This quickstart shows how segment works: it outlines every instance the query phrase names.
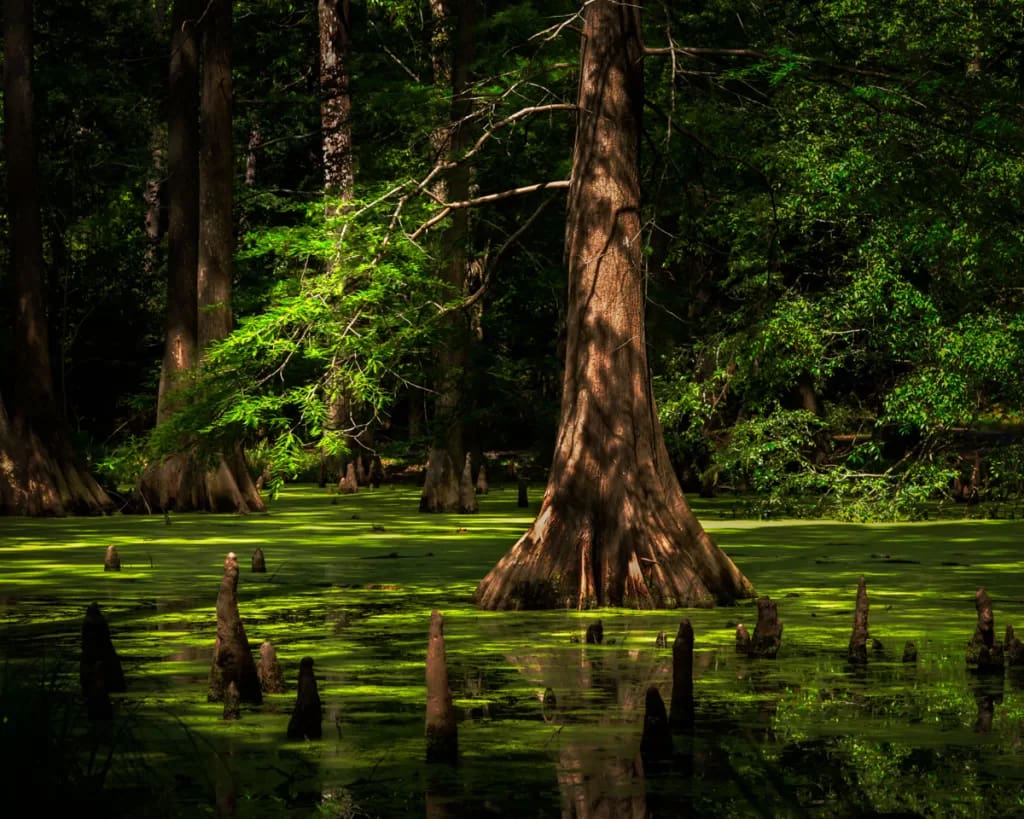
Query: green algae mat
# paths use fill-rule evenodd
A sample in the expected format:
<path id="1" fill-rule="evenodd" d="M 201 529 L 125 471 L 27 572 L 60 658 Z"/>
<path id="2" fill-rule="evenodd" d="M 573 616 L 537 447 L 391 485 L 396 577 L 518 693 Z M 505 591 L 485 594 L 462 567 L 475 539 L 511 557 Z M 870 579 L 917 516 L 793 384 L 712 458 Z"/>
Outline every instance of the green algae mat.
<path id="1" fill-rule="evenodd" d="M 975 626 L 974 593 L 983 586 L 993 600 L 997 635 L 1009 624 L 1024 630 L 1024 522 L 965 520 L 868 525 L 815 521 L 733 520 L 728 502 L 697 502 L 697 515 L 758 588 L 777 602 L 785 633 L 776 660 L 754 660 L 735 654 L 734 627 L 755 620 L 752 603 L 710 610 L 489 613 L 472 607 L 474 585 L 529 525 L 534 510 L 517 509 L 514 487 L 483 496 L 477 516 L 419 515 L 417 490 L 403 486 L 340 496 L 309 486 L 291 486 L 260 516 L 187 515 L 69 519 L 0 519 L 0 770 L 7 793 L 27 792 L 36 808 L 86 805 L 112 816 L 434 816 L 1003 816 L 1024 815 L 1024 672 L 975 673 L 965 665 L 965 646 Z M 215 602 L 226 552 L 240 556 L 239 608 L 251 645 L 272 639 L 291 688 L 229 722 L 205 697 L 215 629 Z M 692 733 L 675 737 L 675 756 L 667 765 L 645 771 L 639 756 L 646 690 L 655 685 L 667 703 L 671 694 L 671 640 L 682 616 L 691 619 L 696 636 L 694 663 L 695 724 Z M 454 767 L 424 764 L 425 658 L 431 609 L 444 612 L 450 685 L 459 717 L 459 763 Z M 129 688 L 115 698 L 115 720 L 90 726 L 78 689 L 79 638 L 85 609 L 94 600 L 106 616 Z M 313 656 L 324 712 L 324 736 L 320 742 L 289 742 L 285 737 L 300 659 Z M 857 580 L 866 577 L 874 644 L 866 668 L 846 662 Z M 121 572 L 103 572 L 104 552 L 113 543 L 121 554 Z M 585 645 L 585 627 L 601 618 L 605 643 Z M 257 546 L 266 554 L 267 573 L 251 574 L 248 560 Z M 907 641 L 917 645 L 917 663 L 901 662 Z M 655 646 L 660 631 L 669 634 L 669 648 Z"/>

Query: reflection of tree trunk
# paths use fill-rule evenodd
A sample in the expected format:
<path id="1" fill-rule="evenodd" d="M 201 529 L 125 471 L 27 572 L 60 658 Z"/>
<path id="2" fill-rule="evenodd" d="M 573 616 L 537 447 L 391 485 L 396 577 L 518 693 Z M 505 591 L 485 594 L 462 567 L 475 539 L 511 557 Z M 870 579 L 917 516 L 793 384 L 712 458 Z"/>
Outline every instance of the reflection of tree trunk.
<path id="1" fill-rule="evenodd" d="M 643 102 L 639 4 L 594 0 L 585 7 L 577 129 L 567 235 L 569 265 L 568 331 L 560 429 L 547 489 L 539 514 L 529 531 L 480 583 L 475 598 L 488 609 L 617 606 L 648 608 L 710 605 L 752 595 L 750 584 L 725 553 L 713 544 L 691 511 L 673 471 L 658 422 L 650 382 L 645 342 L 639 171 L 640 117 Z"/>
<path id="2" fill-rule="evenodd" d="M 562 798 L 562 819 L 646 819 L 647 813 L 642 768 L 637 765 L 637 756 L 623 757 L 607 748 L 584 748 L 563 744 L 560 750 L 558 766 L 558 777 Z"/>
<path id="3" fill-rule="evenodd" d="M 468 351 L 471 340 L 467 317 L 461 310 L 450 314 L 436 353 L 434 426 L 426 476 L 420 504 L 420 512 L 477 512 L 477 498 L 460 498 L 459 484 L 465 453 L 464 429 L 464 394 L 470 357 Z M 431 6 L 435 28 L 434 54 L 436 83 L 450 82 L 452 103 L 449 124 L 436 131 L 433 139 L 437 160 L 457 161 L 467 142 L 468 134 L 463 122 L 471 111 L 469 73 L 473 55 L 473 3 L 463 0 L 450 4 L 445 0 L 432 0 Z M 455 210 L 442 236 L 439 257 L 442 261 L 442 275 L 454 297 L 463 295 L 469 273 L 468 245 L 470 234 L 468 208 Z M 459 163 L 445 175 L 444 181 L 433 193 L 441 202 L 469 199 L 470 173 L 467 163 Z M 455 48 L 451 51 L 446 47 L 453 16 L 455 20 Z"/>
<path id="4" fill-rule="evenodd" d="M 3 131 L 6 162 L 11 271 L 15 299 L 11 355 L 16 363 L 9 416 L 0 404 L 0 513 L 37 515 L 92 514 L 112 509 L 111 500 L 74 455 L 66 420 L 57 403 L 50 357 L 49 334 L 44 297 L 42 229 L 34 138 L 32 69 L 33 42 L 32 33 L 32 0 L 3 0 L 4 69 Z"/>

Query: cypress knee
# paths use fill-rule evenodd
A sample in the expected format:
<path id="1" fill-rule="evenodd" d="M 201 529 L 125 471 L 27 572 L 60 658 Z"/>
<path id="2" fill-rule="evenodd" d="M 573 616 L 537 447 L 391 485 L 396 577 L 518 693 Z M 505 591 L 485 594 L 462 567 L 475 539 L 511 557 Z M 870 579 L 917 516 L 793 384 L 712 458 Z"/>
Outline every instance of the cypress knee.
<path id="1" fill-rule="evenodd" d="M 868 618 L 868 602 L 865 578 L 861 576 L 858 583 L 853 630 L 848 649 L 848 656 L 850 661 L 857 664 L 865 664 L 867 660 Z"/>
<path id="2" fill-rule="evenodd" d="M 431 616 L 429 640 L 426 662 L 427 707 L 426 712 L 426 758 L 428 762 L 442 762 L 453 763 L 457 760 L 458 748 L 456 719 L 449 686 L 443 630 L 443 617 L 436 609 Z"/>
<path id="3" fill-rule="evenodd" d="M 239 575 L 239 566 L 235 552 L 229 552 L 224 563 L 224 572 L 217 598 L 216 611 L 217 616 L 216 639 L 208 695 L 209 701 L 222 701 L 228 685 L 235 681 L 241 701 L 257 705 L 262 703 L 262 694 L 254 660 L 239 613 L 237 599 L 237 587 Z"/>
<path id="4" fill-rule="evenodd" d="M 322 738 L 322 707 L 314 671 L 314 660 L 310 657 L 305 657 L 301 660 L 298 679 L 296 703 L 287 730 L 287 737 L 291 740 L 299 740 L 303 739 L 318 740 Z"/>
<path id="5" fill-rule="evenodd" d="M 671 731 L 679 733 L 684 732 L 692 728 L 694 721 L 693 680 L 692 682 L 694 633 L 689 619 L 683 619 L 680 624 L 673 645 L 673 683 L 671 699 L 670 722 Z"/>
<path id="6" fill-rule="evenodd" d="M 974 634 L 967 646 L 967 664 L 979 670 L 991 670 L 1002 669 L 1004 664 L 1003 647 L 1001 643 L 995 639 L 994 619 L 991 600 L 983 588 L 978 588 L 975 597 L 975 601 L 977 616 L 977 622 Z"/>
<path id="7" fill-rule="evenodd" d="M 282 670 L 276 654 L 276 650 L 271 641 L 265 639 L 260 648 L 260 659 L 257 669 L 257 673 L 263 693 L 272 694 L 284 693 L 284 682 Z"/>

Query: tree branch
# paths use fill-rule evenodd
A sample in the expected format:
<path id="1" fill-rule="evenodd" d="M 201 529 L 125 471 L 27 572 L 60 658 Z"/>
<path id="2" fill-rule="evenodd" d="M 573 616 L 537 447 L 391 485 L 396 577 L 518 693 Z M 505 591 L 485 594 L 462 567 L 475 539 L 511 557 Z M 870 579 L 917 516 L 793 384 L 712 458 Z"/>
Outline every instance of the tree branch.
<path id="1" fill-rule="evenodd" d="M 418 227 L 409 237 L 409 241 L 414 241 L 445 218 L 454 210 L 466 208 L 501 200 L 515 196 L 539 191 L 566 188 L 570 186 L 571 180 L 556 180 L 510 189 L 505 191 L 481 196 L 470 199 L 445 204 L 443 209 Z"/>

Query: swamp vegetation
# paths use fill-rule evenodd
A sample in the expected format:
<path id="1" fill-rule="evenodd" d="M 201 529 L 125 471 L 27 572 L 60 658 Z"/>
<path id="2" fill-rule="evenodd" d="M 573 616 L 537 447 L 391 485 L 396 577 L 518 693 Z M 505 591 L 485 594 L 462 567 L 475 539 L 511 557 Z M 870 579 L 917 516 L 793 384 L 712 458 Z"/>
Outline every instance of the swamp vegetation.
<path id="1" fill-rule="evenodd" d="M 56 519 L 7 518 L 0 553 L 0 769 L 5 793 L 40 811 L 83 805 L 124 816 L 858 816 L 888 814 L 931 816 L 1009 816 L 1024 811 L 1024 677 L 1014 671 L 980 674 L 967 669 L 964 648 L 975 627 L 974 592 L 983 585 L 994 602 L 996 633 L 1024 623 L 1020 520 L 942 519 L 896 524 L 737 519 L 734 498 L 695 501 L 697 515 L 761 593 L 777 601 L 785 633 L 776 660 L 753 660 L 735 653 L 735 624 L 752 623 L 754 604 L 680 611 L 485 612 L 471 603 L 478 579 L 529 525 L 536 510 L 518 508 L 515 487 L 492 488 L 475 516 L 415 514 L 417 490 L 403 486 L 342 497 L 311 486 L 289 485 L 262 516 L 192 514 Z M 224 555 L 231 549 L 240 556 L 239 608 L 253 651 L 266 638 L 276 645 L 288 688 L 230 722 L 205 695 L 215 630 L 214 606 Z M 674 761 L 644 774 L 639 754 L 646 690 L 653 685 L 670 701 L 672 648 L 655 646 L 660 630 L 673 635 L 683 615 L 693 624 L 695 723 L 692 734 L 676 735 Z M 95 600 L 107 618 L 128 681 L 111 723 L 89 725 L 77 687 L 79 639 L 85 608 Z M 444 612 L 449 682 L 460 723 L 457 766 L 424 763 L 425 658 L 431 610 Z M 321 742 L 292 742 L 285 738 L 300 660 L 313 656 L 325 715 Z M 858 580 L 866 577 L 874 646 L 864 667 L 846 661 Z M 258 546 L 266 554 L 266 574 L 249 572 L 249 557 Z M 104 572 L 105 549 L 116 544 L 122 570 Z M 586 645 L 583 633 L 600 618 L 604 644 Z M 901 661 L 906 641 L 917 644 L 917 663 Z"/>

